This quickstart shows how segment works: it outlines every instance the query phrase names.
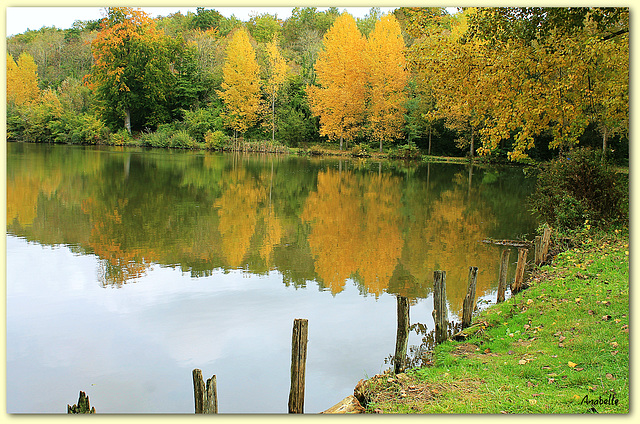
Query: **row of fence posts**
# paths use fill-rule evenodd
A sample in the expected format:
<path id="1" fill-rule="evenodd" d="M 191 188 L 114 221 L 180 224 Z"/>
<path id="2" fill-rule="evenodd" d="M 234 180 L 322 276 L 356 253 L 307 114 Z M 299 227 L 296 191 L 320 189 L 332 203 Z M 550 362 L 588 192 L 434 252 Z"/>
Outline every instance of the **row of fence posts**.
<path id="1" fill-rule="evenodd" d="M 308 319 L 295 319 L 292 334 L 291 367 L 291 384 L 287 412 L 300 414 L 304 413 L 304 401 L 308 330 Z M 216 374 L 208 379 L 205 384 L 201 369 L 193 369 L 193 375 L 195 414 L 218 414 L 217 385 Z M 397 295 L 397 324 L 396 347 L 394 357 L 394 371 L 397 375 L 406 368 L 408 340 L 410 323 L 408 298 Z M 434 289 L 433 296 L 434 302 L 433 315 L 435 326 L 435 340 L 437 344 L 447 339 L 448 314 L 446 304 L 446 271 L 438 270 L 434 272 Z M 478 268 L 472 265 L 469 269 L 467 291 L 463 303 L 462 329 L 470 327 L 472 315 L 475 309 L 476 287 Z M 539 266 L 545 261 L 549 251 L 551 229 L 546 225 L 542 235 L 535 238 L 534 250 L 535 254 L 534 263 Z M 501 253 L 497 299 L 497 303 L 503 302 L 505 298 L 510 249 L 504 249 Z M 518 259 L 514 281 L 511 287 L 512 295 L 523 290 L 524 274 L 528 249 L 520 247 L 518 251 Z M 78 404 L 72 406 L 68 405 L 68 413 L 95 413 L 95 408 L 90 408 L 88 397 L 81 391 Z"/>

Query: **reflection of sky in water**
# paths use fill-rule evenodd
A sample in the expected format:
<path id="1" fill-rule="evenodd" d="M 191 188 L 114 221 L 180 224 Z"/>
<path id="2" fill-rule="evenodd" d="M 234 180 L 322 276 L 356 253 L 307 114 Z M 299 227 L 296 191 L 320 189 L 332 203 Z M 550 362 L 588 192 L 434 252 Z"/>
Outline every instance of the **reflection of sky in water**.
<path id="1" fill-rule="evenodd" d="M 98 263 L 94 257 L 74 255 L 65 247 L 43 247 L 9 235 L 7 241 L 7 412 L 66 412 L 66 405 L 76 403 L 79 390 L 85 391 L 98 412 L 193 412 L 192 368 L 201 368 L 205 377 L 217 374 L 220 412 L 286 412 L 289 384 L 291 329 L 295 318 L 309 318 L 309 332 L 305 412 L 320 412 L 352 393 L 357 380 L 385 370 L 384 358 L 395 350 L 396 304 L 394 297 L 384 294 L 378 298 L 362 296 L 350 281 L 336 297 L 315 287 L 296 289 L 282 284 L 282 277 L 277 271 L 263 277 L 237 272 L 195 279 L 172 268 L 155 267 L 135 283 L 116 288 L 102 288 L 96 278 Z M 411 309 L 411 322 L 429 322 L 431 305 L 428 298 Z M 34 267 L 31 259 L 37 256 L 43 259 Z M 410 344 L 419 342 L 415 335 Z"/>

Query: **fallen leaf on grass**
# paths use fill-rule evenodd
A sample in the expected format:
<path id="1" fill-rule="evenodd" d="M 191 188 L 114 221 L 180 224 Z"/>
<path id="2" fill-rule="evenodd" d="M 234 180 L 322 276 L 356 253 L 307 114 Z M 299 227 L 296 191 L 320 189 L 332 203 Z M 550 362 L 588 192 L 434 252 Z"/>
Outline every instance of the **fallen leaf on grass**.
<path id="1" fill-rule="evenodd" d="M 607 321 L 611 319 L 611 316 L 609 315 L 604 315 L 602 318 L 602 320 Z"/>
<path id="2" fill-rule="evenodd" d="M 608 373 L 606 374 L 606 378 L 610 380 L 614 380 L 615 379 L 612 374 Z"/>
<path id="3" fill-rule="evenodd" d="M 584 369 L 585 368 L 577 367 L 573 369 L 575 370 L 573 371 L 583 371 Z"/>
<path id="4" fill-rule="evenodd" d="M 612 355 L 616 355 L 618 352 L 618 350 L 614 351 L 611 352 Z"/>
<path id="5" fill-rule="evenodd" d="M 616 347 L 618 347 L 618 343 L 614 341 L 615 342 L 611 342 L 610 345 L 615 348 Z"/>
<path id="6" fill-rule="evenodd" d="M 527 364 L 526 363 L 528 362 L 524 359 L 522 359 L 517 362 L 521 365 Z"/>
<path id="7" fill-rule="evenodd" d="M 563 342 L 566 338 L 565 336 L 560 336 L 559 338 L 559 342 Z"/>
<path id="8" fill-rule="evenodd" d="M 568 366 L 572 368 L 576 367 L 577 364 L 571 361 L 569 361 L 568 364 Z"/>
<path id="9" fill-rule="evenodd" d="M 529 403 L 532 405 L 535 405 L 537 402 L 537 400 L 535 399 L 529 399 Z"/>
<path id="10" fill-rule="evenodd" d="M 532 396 L 537 397 L 545 394 L 541 392 L 542 393 L 536 393 L 532 394 Z"/>
<path id="11" fill-rule="evenodd" d="M 528 299 L 527 302 L 527 304 L 531 304 L 535 302 L 531 299 Z"/>

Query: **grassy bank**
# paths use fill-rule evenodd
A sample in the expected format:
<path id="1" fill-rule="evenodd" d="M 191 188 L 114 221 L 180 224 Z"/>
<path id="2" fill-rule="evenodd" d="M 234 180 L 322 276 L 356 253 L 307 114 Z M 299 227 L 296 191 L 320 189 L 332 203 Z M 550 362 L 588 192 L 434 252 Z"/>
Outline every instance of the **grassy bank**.
<path id="1" fill-rule="evenodd" d="M 534 270 L 531 275 L 530 287 L 504 302 L 482 311 L 473 321 L 483 323 L 482 330 L 463 341 L 447 341 L 434 349 L 432 366 L 410 370 L 397 376 L 389 374 L 371 378 L 367 384 L 367 412 L 387 413 L 524 414 L 551 414 L 603 413 L 624 414 L 629 412 L 629 237 L 626 230 L 606 234 L 593 232 L 586 225 L 571 248 L 556 255 L 552 263 Z"/>

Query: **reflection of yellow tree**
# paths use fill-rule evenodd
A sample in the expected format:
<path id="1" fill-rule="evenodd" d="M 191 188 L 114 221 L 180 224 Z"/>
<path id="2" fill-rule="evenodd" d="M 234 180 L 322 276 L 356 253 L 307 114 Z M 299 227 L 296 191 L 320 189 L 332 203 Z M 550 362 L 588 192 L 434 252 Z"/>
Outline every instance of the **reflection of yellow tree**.
<path id="1" fill-rule="evenodd" d="M 363 200 L 366 212 L 366 216 L 362 233 L 362 247 L 359 252 L 358 274 L 362 277 L 369 292 L 379 296 L 387 287 L 402 251 L 402 239 L 400 231 L 400 218 L 399 214 L 401 195 L 398 189 L 399 183 L 396 178 L 385 176 L 375 176 L 370 179 L 366 185 L 366 189 Z"/>
<path id="2" fill-rule="evenodd" d="M 466 291 L 469 266 L 478 266 L 477 291 L 478 295 L 489 290 L 493 283 L 499 267 L 499 258 L 489 247 L 480 242 L 486 235 L 489 228 L 496 222 L 486 205 L 476 199 L 469 200 L 465 178 L 460 175 L 453 180 L 457 183 L 453 189 L 444 192 L 434 201 L 413 215 L 421 217 L 407 222 L 405 244 L 402 260 L 403 264 L 416 278 L 427 282 L 427 286 L 432 286 L 434 269 L 447 271 L 447 296 L 452 312 L 460 312 Z"/>
<path id="3" fill-rule="evenodd" d="M 275 213 L 271 204 L 269 207 L 262 210 L 263 221 L 265 229 L 263 240 L 259 251 L 260 255 L 268 266 L 270 265 L 274 246 L 280 243 L 283 236 L 283 228 L 279 218 Z"/>
<path id="4" fill-rule="evenodd" d="M 128 204 L 126 199 L 118 200 L 118 204 L 113 208 L 109 208 L 88 197 L 82 204 L 82 211 L 92 217 L 92 226 L 89 244 L 97 256 L 104 261 L 103 279 L 105 284 L 121 285 L 132 279 L 143 276 L 157 255 L 152 249 L 130 248 L 123 247 L 121 243 L 123 235 L 121 210 Z"/>
<path id="5" fill-rule="evenodd" d="M 264 199 L 266 192 L 265 187 L 258 187 L 253 179 L 248 175 L 243 168 L 229 173 L 228 180 L 223 183 L 224 191 L 221 197 L 215 202 L 214 207 L 218 208 L 219 222 L 219 231 L 222 237 L 222 253 L 230 266 L 236 268 L 242 265 L 243 260 L 249 249 L 252 237 L 255 231 L 258 218 L 258 204 Z"/>
<path id="6" fill-rule="evenodd" d="M 44 175 L 42 171 L 34 170 L 35 174 L 27 173 L 22 173 L 7 180 L 7 224 L 17 220 L 18 224 L 22 227 L 32 224 L 37 215 L 37 206 L 38 196 L 42 194 L 47 197 L 50 197 L 60 184 L 62 177 L 60 170 L 55 170 Z"/>
<path id="7" fill-rule="evenodd" d="M 320 279 L 329 286 L 333 294 L 342 291 L 346 280 L 356 274 L 360 276 L 369 292 L 379 295 L 386 289 L 401 252 L 402 242 L 399 229 L 399 218 L 398 213 L 400 197 L 397 181 L 391 177 L 365 177 L 358 179 L 353 173 L 329 170 L 318 174 L 317 191 L 311 194 L 307 200 L 302 216 L 303 221 L 311 222 L 311 232 L 309 236 L 309 244 L 315 259 L 315 269 Z"/>

